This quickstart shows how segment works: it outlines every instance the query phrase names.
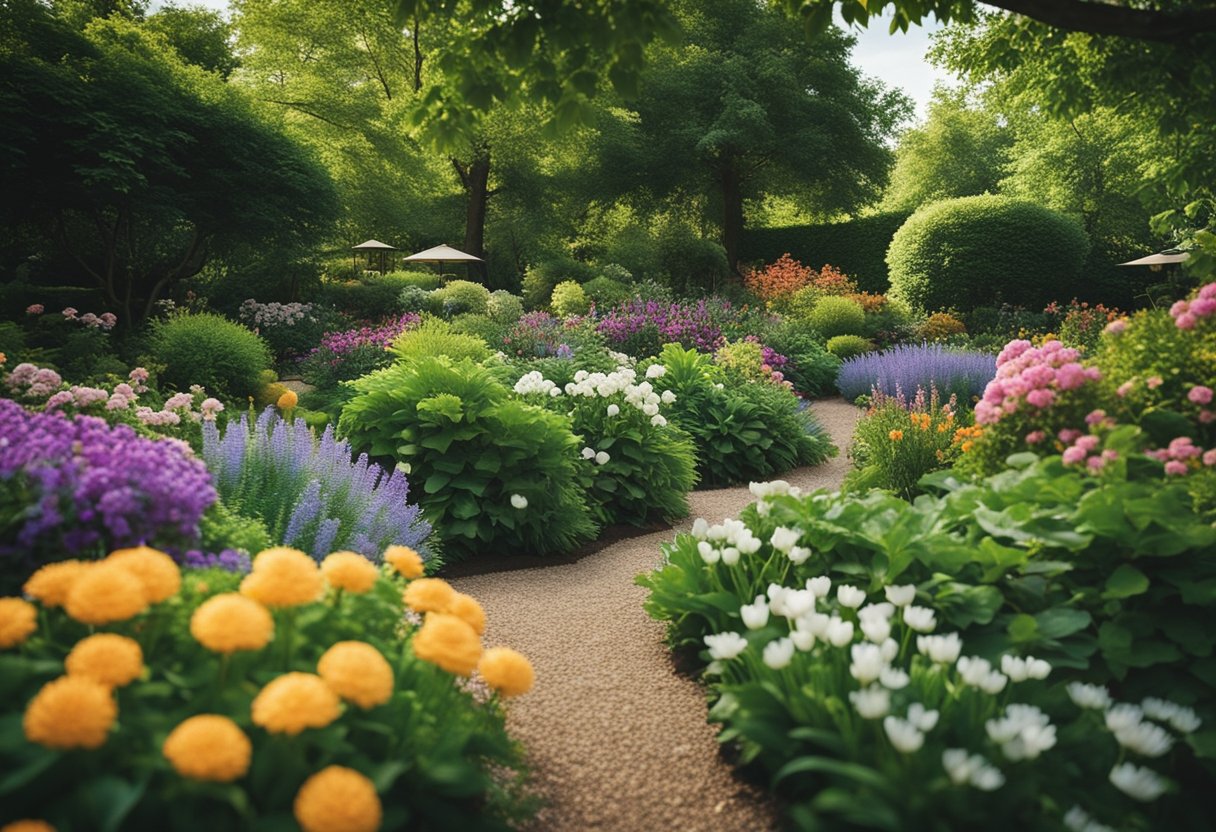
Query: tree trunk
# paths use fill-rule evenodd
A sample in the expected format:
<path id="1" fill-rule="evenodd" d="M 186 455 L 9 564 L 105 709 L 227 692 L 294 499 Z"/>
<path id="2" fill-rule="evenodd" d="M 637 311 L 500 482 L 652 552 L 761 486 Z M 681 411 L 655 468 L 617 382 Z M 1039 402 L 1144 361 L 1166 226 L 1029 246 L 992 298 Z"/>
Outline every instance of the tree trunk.
<path id="1" fill-rule="evenodd" d="M 738 273 L 739 247 L 744 222 L 741 178 L 732 160 L 726 160 L 720 170 L 720 182 L 722 190 L 723 211 L 722 224 L 722 242 L 731 271 Z"/>
<path id="2" fill-rule="evenodd" d="M 473 145 L 471 159 L 466 164 L 453 158 L 452 162 L 461 180 L 466 196 L 466 226 L 463 247 L 465 252 L 480 258 L 484 258 L 484 238 L 488 201 L 492 194 L 489 188 L 489 177 L 491 169 L 491 154 L 488 145 L 478 142 Z M 477 269 L 484 279 L 486 273 L 484 264 L 473 264 L 481 267 Z"/>

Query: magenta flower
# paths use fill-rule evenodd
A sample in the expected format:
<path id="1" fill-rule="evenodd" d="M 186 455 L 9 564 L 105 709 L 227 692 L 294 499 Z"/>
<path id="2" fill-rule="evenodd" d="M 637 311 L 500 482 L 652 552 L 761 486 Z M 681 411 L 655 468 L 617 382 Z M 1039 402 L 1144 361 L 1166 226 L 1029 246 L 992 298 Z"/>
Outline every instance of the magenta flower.
<path id="1" fill-rule="evenodd" d="M 1177 460 L 1172 460 L 1165 463 L 1165 473 L 1169 476 L 1181 476 L 1186 474 L 1188 469 L 1185 463 Z"/>
<path id="2" fill-rule="evenodd" d="M 1196 404 L 1205 405 L 1211 403 L 1213 399 L 1213 391 L 1210 387 L 1197 385 L 1191 388 L 1187 397 L 1189 401 Z"/>

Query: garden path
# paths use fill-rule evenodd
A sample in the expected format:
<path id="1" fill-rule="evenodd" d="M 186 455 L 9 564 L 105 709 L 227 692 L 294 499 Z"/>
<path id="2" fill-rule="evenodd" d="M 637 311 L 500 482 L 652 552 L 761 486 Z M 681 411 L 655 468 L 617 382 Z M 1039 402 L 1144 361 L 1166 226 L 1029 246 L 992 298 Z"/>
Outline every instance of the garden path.
<path id="1" fill-rule="evenodd" d="M 647 592 L 633 583 L 635 575 L 659 565 L 661 544 L 673 538 L 671 529 L 618 541 L 574 563 L 452 579 L 453 585 L 479 599 L 488 616 L 487 643 L 508 645 L 528 655 L 537 671 L 534 691 L 509 705 L 508 726 L 527 749 L 536 789 L 547 803 L 532 826 L 538 830 L 575 830 L 753 832 L 774 828 L 775 811 L 762 790 L 741 782 L 717 750 L 716 727 L 706 723 L 706 699 L 696 680 L 677 674 L 663 640 L 663 625 L 648 618 L 642 607 Z M 839 399 L 814 403 L 813 410 L 843 452 L 824 465 L 792 471 L 784 478 L 803 488 L 838 487 L 848 467 L 844 454 L 861 411 Z M 705 517 L 711 524 L 733 515 L 754 499 L 746 487 L 693 492 L 691 517 L 676 528 L 686 530 L 694 517 Z"/>

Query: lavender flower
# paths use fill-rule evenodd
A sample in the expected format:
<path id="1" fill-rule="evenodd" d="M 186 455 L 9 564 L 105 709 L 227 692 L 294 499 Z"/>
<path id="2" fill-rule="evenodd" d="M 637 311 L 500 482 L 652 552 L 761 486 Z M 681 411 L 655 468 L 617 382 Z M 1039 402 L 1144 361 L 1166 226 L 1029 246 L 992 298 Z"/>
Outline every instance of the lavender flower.
<path id="1" fill-rule="evenodd" d="M 956 394 L 961 402 L 970 402 L 983 393 L 985 385 L 995 376 L 996 357 L 986 353 L 950 350 L 940 344 L 900 345 L 878 353 L 870 353 L 852 358 L 842 363 L 836 383 L 845 399 L 852 400 L 875 389 L 888 396 L 898 396 L 901 391 L 936 388 L 945 398 Z"/>

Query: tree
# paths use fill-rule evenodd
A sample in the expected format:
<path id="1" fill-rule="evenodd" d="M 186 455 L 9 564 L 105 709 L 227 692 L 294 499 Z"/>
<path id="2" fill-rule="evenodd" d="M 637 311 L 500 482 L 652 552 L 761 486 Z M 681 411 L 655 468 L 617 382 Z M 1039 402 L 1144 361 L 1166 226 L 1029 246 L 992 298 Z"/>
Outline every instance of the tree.
<path id="1" fill-rule="evenodd" d="M 885 183 L 891 156 L 885 142 L 911 110 L 906 97 L 862 79 L 848 59 L 852 40 L 835 29 L 807 43 L 776 13 L 759 8 L 749 0 L 676 4 L 688 38 L 680 47 L 655 47 L 633 106 L 638 115 L 636 152 L 642 155 L 648 188 L 660 193 L 680 193 L 703 200 L 703 207 L 715 214 L 730 267 L 736 268 L 746 200 L 765 194 L 791 195 L 823 214 L 849 211 L 874 200 Z"/>
<path id="2" fill-rule="evenodd" d="M 327 233 L 335 208 L 332 187 L 323 169 L 301 147 L 258 118 L 245 98 L 214 75 L 183 64 L 165 41 L 131 22 L 114 18 L 95 20 L 81 34 L 34 0 L 11 0 L 0 26 L 0 151 L 6 161 L 0 180 L 0 213 L 7 224 L 35 228 L 44 245 L 68 253 L 81 273 L 98 285 L 108 303 L 131 325 L 149 313 L 155 301 L 175 284 L 197 273 L 210 256 L 236 245 L 291 249 L 307 245 Z"/>
<path id="3" fill-rule="evenodd" d="M 934 91 L 926 122 L 903 133 L 896 148 L 895 163 L 882 206 L 885 211 L 910 212 L 927 203 L 949 198 L 995 192 L 1002 175 L 1002 167 L 1012 140 L 1012 132 L 1001 124 L 994 113 L 969 101 L 966 91 L 939 86 Z"/>
<path id="4" fill-rule="evenodd" d="M 182 60 L 227 78 L 240 63 L 232 51 L 232 28 L 219 12 L 202 6 L 179 7 L 168 4 L 146 19 L 145 26 L 150 30 L 162 34 L 178 53 Z"/>

